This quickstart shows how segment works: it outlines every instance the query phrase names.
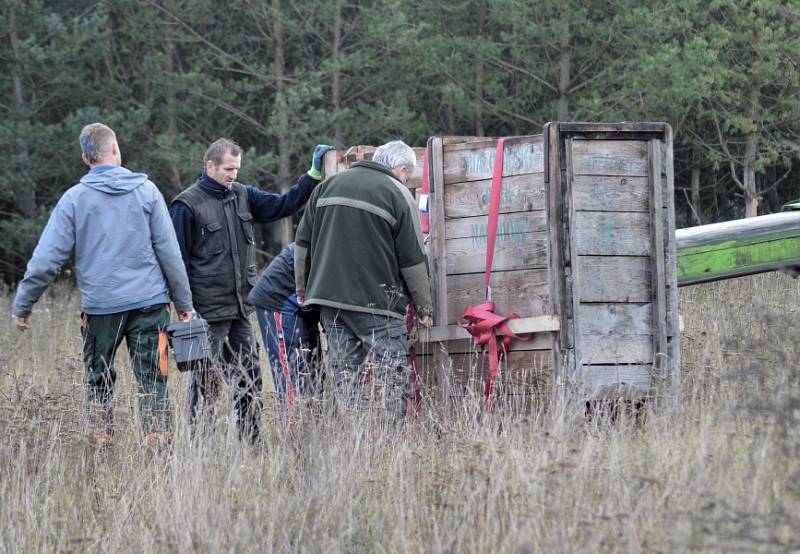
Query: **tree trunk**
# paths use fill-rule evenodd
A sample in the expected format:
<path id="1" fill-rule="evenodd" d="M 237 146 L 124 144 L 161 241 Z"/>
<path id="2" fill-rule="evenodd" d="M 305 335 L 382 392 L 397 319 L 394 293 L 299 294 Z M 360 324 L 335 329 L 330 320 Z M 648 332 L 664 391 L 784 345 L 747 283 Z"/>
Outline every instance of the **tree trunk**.
<path id="1" fill-rule="evenodd" d="M 341 65 L 340 55 L 342 43 L 342 34 L 343 18 L 342 13 L 344 5 L 344 0 L 336 0 L 334 8 L 334 28 L 332 49 L 333 63 L 332 87 L 331 94 L 332 98 L 334 142 L 336 148 L 341 149 L 345 147 L 339 119 L 339 115 L 341 111 L 342 93 L 341 86 Z"/>
<path id="2" fill-rule="evenodd" d="M 26 117 L 26 110 L 22 79 L 20 73 L 20 65 L 18 47 L 18 35 L 16 23 L 15 7 L 12 3 L 9 9 L 8 22 L 8 33 L 11 45 L 12 55 L 14 60 L 12 74 L 14 97 L 14 103 L 16 115 L 15 131 L 17 146 L 20 158 L 20 166 L 23 172 L 27 170 L 30 152 L 21 128 Z M 26 178 L 24 174 L 18 181 L 24 185 L 18 188 L 15 195 L 19 200 L 18 208 L 25 217 L 33 217 L 36 210 L 36 193 L 35 180 Z"/>
<path id="3" fill-rule="evenodd" d="M 291 186 L 290 160 L 291 152 L 288 135 L 289 124 L 288 109 L 285 90 L 286 82 L 286 68 L 283 31 L 280 0 L 272 0 L 272 11 L 273 33 L 275 51 L 274 56 L 274 68 L 276 79 L 276 94 L 275 107 L 277 127 L 276 136 L 278 143 L 278 169 L 277 178 L 280 191 L 285 193 Z M 293 240 L 293 217 L 286 217 L 278 223 L 278 238 L 281 248 Z"/>
<path id="4" fill-rule="evenodd" d="M 484 72 L 484 64 L 480 58 L 476 66 L 475 88 L 476 92 L 475 105 L 475 134 L 480 137 L 484 136 L 485 132 L 483 118 L 484 107 L 483 102 L 483 85 L 485 77 Z M 486 0 L 480 0 L 478 27 L 478 39 L 479 48 L 482 42 L 486 17 Z"/>
<path id="5" fill-rule="evenodd" d="M 747 135 L 745 153 L 743 175 L 743 182 L 745 191 L 745 217 L 754 217 L 758 215 L 758 206 L 759 200 L 757 191 L 755 169 L 758 138 L 757 132 L 752 132 Z"/>
<path id="6" fill-rule="evenodd" d="M 694 166 L 691 171 L 691 205 L 690 207 L 693 219 L 696 225 L 702 225 L 700 213 L 700 169 Z"/>
<path id="7" fill-rule="evenodd" d="M 452 90 L 449 94 L 447 88 L 445 88 L 445 96 L 444 101 L 446 112 L 446 120 L 447 130 L 449 135 L 455 135 L 455 113 Z"/>
<path id="8" fill-rule="evenodd" d="M 692 157 L 691 184 L 690 208 L 692 213 L 692 217 L 696 225 L 702 225 L 700 198 L 700 181 L 701 173 L 699 165 L 702 158 L 702 155 L 699 148 L 694 148 Z"/>
<path id="9" fill-rule="evenodd" d="M 105 4 L 107 12 L 107 15 L 103 30 L 107 31 L 108 38 L 103 51 L 103 59 L 106 72 L 107 83 L 110 84 L 114 82 L 114 63 L 113 59 L 114 41 L 114 24 L 112 11 L 113 1 L 108 0 Z M 113 101 L 113 94 L 109 93 L 103 95 L 106 110 L 111 111 L 115 108 Z"/>
<path id="10" fill-rule="evenodd" d="M 170 141 L 174 144 L 176 141 L 178 133 L 177 124 L 175 95 L 174 90 L 171 85 L 173 78 L 175 67 L 175 55 L 173 42 L 170 38 L 166 38 L 165 47 L 165 73 L 168 85 L 166 91 L 167 96 L 166 100 L 167 104 L 167 130 Z M 176 194 L 182 190 L 182 176 L 178 164 L 171 160 L 169 165 L 172 188 Z"/>
<path id="11" fill-rule="evenodd" d="M 759 136 L 757 130 L 755 130 L 758 126 L 754 124 L 754 129 L 746 136 L 745 150 L 745 154 L 743 166 L 743 183 L 745 191 L 745 217 L 754 217 L 758 215 L 758 205 L 759 201 L 756 180 L 755 169 Z M 750 108 L 750 117 L 753 122 L 758 122 L 758 116 L 757 109 L 760 99 L 760 90 L 755 86 L 750 92 L 749 96 Z"/>
<path id="12" fill-rule="evenodd" d="M 562 4 L 560 11 L 561 29 L 559 58 L 558 103 L 558 121 L 569 121 L 569 92 L 571 77 L 571 40 L 569 16 L 566 5 Z"/>
<path id="13" fill-rule="evenodd" d="M 761 127 L 761 123 L 758 108 L 761 99 L 759 87 L 753 82 L 749 95 L 750 120 L 754 123 L 753 128 L 746 137 L 744 162 L 743 167 L 743 183 L 745 191 L 745 217 L 757 217 L 759 200 L 755 173 L 759 136 L 757 129 Z M 763 37 L 763 30 L 756 26 L 755 33 L 755 42 L 759 44 Z M 756 49 L 756 57 L 758 64 L 764 60 L 760 50 Z M 761 17 L 757 17 L 757 21 L 762 21 Z M 762 15 L 759 10 L 758 16 Z"/>

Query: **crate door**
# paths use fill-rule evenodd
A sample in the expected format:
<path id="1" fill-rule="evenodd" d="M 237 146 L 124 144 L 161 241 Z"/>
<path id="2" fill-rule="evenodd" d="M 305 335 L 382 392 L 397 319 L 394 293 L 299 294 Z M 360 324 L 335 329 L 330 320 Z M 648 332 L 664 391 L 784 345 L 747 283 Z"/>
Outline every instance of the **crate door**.
<path id="1" fill-rule="evenodd" d="M 669 321 L 674 316 L 672 272 L 667 271 L 666 263 L 674 260 L 669 253 L 672 237 L 666 235 L 671 226 L 672 199 L 665 199 L 664 129 L 655 137 L 622 126 L 614 132 L 606 133 L 556 130 L 557 159 L 552 159 L 559 171 L 550 178 L 558 186 L 552 187 L 553 235 L 559 252 L 551 268 L 560 304 L 558 311 L 567 322 L 560 346 L 562 354 L 559 375 L 561 381 L 585 387 L 591 395 L 616 394 L 621 387 L 638 395 L 649 393 L 660 376 L 678 363 L 671 356 L 675 351 L 668 339 Z"/>

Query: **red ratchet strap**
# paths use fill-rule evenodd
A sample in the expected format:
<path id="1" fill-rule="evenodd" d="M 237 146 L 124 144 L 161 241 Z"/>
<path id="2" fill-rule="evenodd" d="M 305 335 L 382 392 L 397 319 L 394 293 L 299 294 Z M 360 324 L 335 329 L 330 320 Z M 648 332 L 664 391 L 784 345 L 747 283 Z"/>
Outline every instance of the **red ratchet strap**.
<path id="1" fill-rule="evenodd" d="M 286 349 L 285 338 L 282 319 L 282 314 L 278 312 L 273 312 L 276 327 L 279 350 L 279 358 L 286 388 L 287 415 L 290 427 L 293 431 L 294 427 L 294 408 L 295 390 Z"/>
<path id="2" fill-rule="evenodd" d="M 429 208 L 430 196 L 429 170 L 428 165 L 428 150 L 426 147 L 423 158 L 423 169 L 421 185 L 420 210 L 419 216 L 422 233 L 427 234 L 430 232 Z"/>
<path id="3" fill-rule="evenodd" d="M 494 397 L 494 386 L 499 370 L 500 351 L 505 351 L 514 339 L 529 340 L 529 335 L 519 336 L 511 332 L 506 323 L 506 321 L 520 317 L 516 312 L 506 317 L 495 313 L 495 305 L 491 300 L 491 289 L 490 284 L 502 188 L 504 138 L 499 138 L 497 146 L 497 150 L 493 172 L 488 219 L 485 282 L 486 297 L 484 303 L 467 307 L 457 323 L 471 334 L 476 345 L 481 345 L 488 349 L 489 359 L 489 370 L 484 379 L 484 411 L 491 411 Z M 506 336 L 498 343 L 497 332 L 500 332 Z"/>
<path id="4" fill-rule="evenodd" d="M 422 398 L 418 370 L 417 371 L 416 349 L 413 344 L 409 350 L 409 356 L 411 368 L 411 380 L 413 395 L 408 401 L 407 409 L 407 413 L 411 418 L 411 414 L 419 415 L 422 408 Z M 409 304 L 407 312 L 406 325 L 408 334 L 411 334 L 414 324 L 414 320 L 416 315 L 416 311 L 413 304 Z"/>

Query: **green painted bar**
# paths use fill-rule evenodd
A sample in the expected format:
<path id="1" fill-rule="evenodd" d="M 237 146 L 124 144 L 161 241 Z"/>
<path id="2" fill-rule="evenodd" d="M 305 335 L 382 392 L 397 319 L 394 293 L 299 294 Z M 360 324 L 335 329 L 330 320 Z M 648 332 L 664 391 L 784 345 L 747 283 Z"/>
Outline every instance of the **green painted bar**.
<path id="1" fill-rule="evenodd" d="M 776 270 L 800 265 L 800 212 L 784 212 L 775 214 L 740 220 L 676 230 L 678 286 L 682 286 Z"/>

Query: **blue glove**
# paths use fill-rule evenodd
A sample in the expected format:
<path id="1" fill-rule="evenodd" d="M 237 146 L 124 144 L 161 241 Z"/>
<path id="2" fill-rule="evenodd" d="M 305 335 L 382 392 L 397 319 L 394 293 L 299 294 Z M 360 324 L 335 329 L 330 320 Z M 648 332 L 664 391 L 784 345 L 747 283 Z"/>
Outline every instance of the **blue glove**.
<path id="1" fill-rule="evenodd" d="M 310 177 L 317 180 L 321 180 L 321 174 L 323 159 L 326 152 L 336 149 L 330 145 L 317 145 L 314 151 L 312 161 L 312 168 L 307 172 Z"/>

